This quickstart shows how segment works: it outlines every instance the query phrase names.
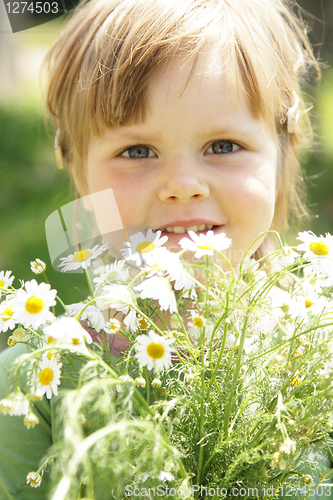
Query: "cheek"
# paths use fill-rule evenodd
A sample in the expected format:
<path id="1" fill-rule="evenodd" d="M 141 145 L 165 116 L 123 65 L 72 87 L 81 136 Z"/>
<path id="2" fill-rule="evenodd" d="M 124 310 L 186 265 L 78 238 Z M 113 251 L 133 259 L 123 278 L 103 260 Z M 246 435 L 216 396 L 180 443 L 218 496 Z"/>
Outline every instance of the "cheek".
<path id="1" fill-rule="evenodd" d="M 231 220 L 249 224 L 251 226 L 263 225 L 265 230 L 269 229 L 274 214 L 275 198 L 275 173 L 271 168 L 269 172 L 264 171 L 262 176 L 259 171 L 255 175 L 243 171 L 238 174 L 232 176 L 227 183 L 227 189 L 224 189 L 225 199 L 225 209 L 228 210 L 228 215 Z M 223 205 L 223 196 L 221 201 Z"/>
<path id="2" fill-rule="evenodd" d="M 127 174 L 122 171 L 112 171 L 109 169 L 100 172 L 97 179 L 92 182 L 95 186 L 98 184 L 100 190 L 110 188 L 112 188 L 115 199 L 124 224 L 128 226 L 143 225 L 146 211 L 145 208 L 149 202 L 150 196 L 149 186 L 142 175 L 137 175 L 133 171 Z"/>

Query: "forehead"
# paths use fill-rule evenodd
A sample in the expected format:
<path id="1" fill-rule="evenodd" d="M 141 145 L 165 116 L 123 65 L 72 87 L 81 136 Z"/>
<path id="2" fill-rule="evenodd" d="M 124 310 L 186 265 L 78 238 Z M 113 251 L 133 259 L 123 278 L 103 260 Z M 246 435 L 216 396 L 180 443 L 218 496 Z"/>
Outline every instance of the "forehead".
<path id="1" fill-rule="evenodd" d="M 189 61 L 182 55 L 176 56 L 162 65 L 151 80 L 147 96 L 147 118 L 158 112 L 161 121 L 173 112 L 175 123 L 184 121 L 184 115 L 186 111 L 186 118 L 189 122 L 201 119 L 203 127 L 210 126 L 210 122 L 215 120 L 221 125 L 227 119 L 227 125 L 241 126 L 245 129 L 247 124 L 253 128 L 254 124 L 258 129 L 263 128 L 269 130 L 268 126 L 261 117 L 255 118 L 251 111 L 246 93 L 243 87 L 237 84 L 237 76 L 224 68 L 218 55 L 212 53 L 200 55 L 195 62 Z"/>
<path id="2" fill-rule="evenodd" d="M 236 78 L 222 70 L 221 63 L 218 63 L 217 56 L 213 54 L 204 55 L 200 54 L 195 61 L 188 61 L 183 55 L 175 56 L 163 64 L 151 79 L 148 92 L 148 101 L 152 101 L 156 99 L 157 94 L 164 93 L 166 103 L 171 99 L 182 99 L 184 95 L 188 99 L 193 99 L 198 98 L 198 95 L 205 96 L 208 101 L 210 93 L 213 91 L 215 100 L 218 95 L 227 106 L 229 101 L 236 103 L 241 107 L 248 108 L 247 100 L 244 91 L 237 89 Z"/>

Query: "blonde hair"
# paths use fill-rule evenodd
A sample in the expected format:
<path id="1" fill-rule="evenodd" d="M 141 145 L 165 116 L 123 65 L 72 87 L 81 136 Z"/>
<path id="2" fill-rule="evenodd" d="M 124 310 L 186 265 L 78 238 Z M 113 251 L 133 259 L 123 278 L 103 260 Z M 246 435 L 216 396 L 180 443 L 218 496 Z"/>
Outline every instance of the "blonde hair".
<path id="1" fill-rule="evenodd" d="M 175 55 L 185 54 L 188 60 L 193 60 L 192 71 L 199 55 L 205 53 L 220 55 L 220 68 L 235 84 L 238 92 L 245 92 L 254 117 L 262 117 L 275 134 L 278 143 L 279 157 L 275 211 L 272 229 L 286 230 L 290 219 L 298 220 L 309 216 L 306 206 L 305 184 L 297 153 L 298 147 L 311 148 L 314 136 L 308 114 L 303 112 L 299 128 L 294 135 L 287 132 L 287 111 L 294 104 L 293 90 L 299 95 L 301 112 L 307 108 L 300 90 L 310 79 L 313 69 L 319 82 L 321 64 L 317 61 L 307 37 L 307 28 L 292 10 L 296 2 L 276 0 L 92 0 L 81 3 L 46 56 L 45 65 L 48 77 L 46 104 L 56 129 L 60 128 L 59 142 L 80 196 L 89 193 L 85 172 L 85 159 L 91 134 L 98 135 L 107 127 L 116 127 L 145 120 L 149 85 L 160 66 Z"/>

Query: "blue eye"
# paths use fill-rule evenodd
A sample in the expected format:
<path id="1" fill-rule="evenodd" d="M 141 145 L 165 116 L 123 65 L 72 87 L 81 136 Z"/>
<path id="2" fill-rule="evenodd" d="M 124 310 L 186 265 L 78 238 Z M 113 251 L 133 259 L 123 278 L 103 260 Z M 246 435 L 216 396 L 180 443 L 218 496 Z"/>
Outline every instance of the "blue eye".
<path id="1" fill-rule="evenodd" d="M 145 159 L 151 157 L 155 157 L 155 155 L 151 149 L 147 145 L 138 144 L 125 149 L 119 156 L 122 157 L 126 157 L 132 159 Z M 237 144 L 229 140 L 219 140 L 212 143 L 210 147 L 206 150 L 206 155 L 207 153 L 220 154 L 225 154 L 230 153 L 236 151 L 241 148 Z"/>
<path id="2" fill-rule="evenodd" d="M 220 141 L 216 141 L 213 143 L 211 145 L 207 150 L 207 152 L 211 152 L 217 154 L 221 154 L 230 153 L 235 151 L 233 148 L 236 146 L 236 152 L 241 147 L 237 145 L 237 144 L 229 140 L 218 140 Z M 208 151 L 211 149 L 213 151 Z"/>
<path id="3" fill-rule="evenodd" d="M 134 145 L 124 150 L 120 155 L 120 156 L 124 156 L 133 159 L 142 159 L 147 158 L 153 156 L 153 154 L 151 156 L 150 153 L 153 153 L 147 146 L 143 145 Z"/>

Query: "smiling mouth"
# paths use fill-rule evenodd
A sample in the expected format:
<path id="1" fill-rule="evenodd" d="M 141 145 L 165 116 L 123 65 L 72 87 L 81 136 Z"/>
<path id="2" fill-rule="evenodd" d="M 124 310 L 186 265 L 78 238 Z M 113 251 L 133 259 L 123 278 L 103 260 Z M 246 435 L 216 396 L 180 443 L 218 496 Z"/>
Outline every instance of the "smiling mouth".
<path id="1" fill-rule="evenodd" d="M 201 225 L 193 225 L 187 228 L 180 226 L 166 227 L 168 228 L 158 229 L 163 233 L 170 233 L 183 234 L 189 232 L 187 231 L 200 232 L 205 232 L 209 230 L 213 230 L 222 226 L 218 225 L 204 224 L 199 224 Z"/>

